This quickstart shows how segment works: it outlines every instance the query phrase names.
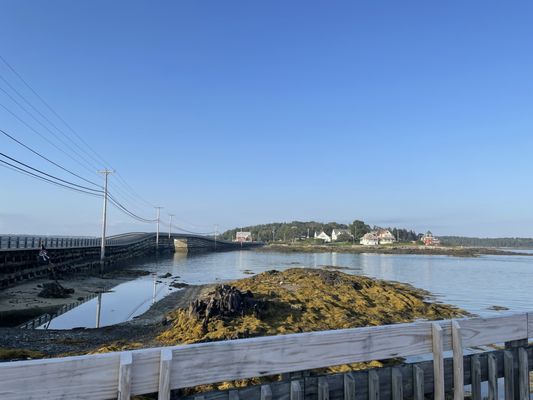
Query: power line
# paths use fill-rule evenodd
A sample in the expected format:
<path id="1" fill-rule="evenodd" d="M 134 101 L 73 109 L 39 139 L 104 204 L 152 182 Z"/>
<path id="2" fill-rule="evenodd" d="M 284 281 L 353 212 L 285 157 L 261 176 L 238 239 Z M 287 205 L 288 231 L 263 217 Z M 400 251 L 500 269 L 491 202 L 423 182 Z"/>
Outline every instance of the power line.
<path id="1" fill-rule="evenodd" d="M 15 170 L 20 173 L 26 174 L 38 179 L 67 189 L 86 194 L 98 197 L 101 197 L 101 195 L 97 193 L 87 191 L 63 184 L 33 173 L 15 165 L 3 160 L 0 160 L 0 163 L 4 164 L 8 166 Z"/>
<path id="2" fill-rule="evenodd" d="M 0 151 L 0 155 L 18 164 L 37 172 L 41 174 L 57 180 L 64 183 L 89 191 L 92 191 L 98 193 L 103 193 L 102 191 L 73 183 L 57 177 L 30 166 L 5 154 L 1 152 Z"/>
<path id="3" fill-rule="evenodd" d="M 39 99 L 52 114 L 66 126 L 85 147 L 81 147 L 73 140 L 69 137 L 34 106 L 15 88 L 4 78 L 2 76 L 2 79 L 6 84 L 51 125 L 81 150 L 95 161 L 99 162 L 87 151 L 84 149 L 89 149 L 96 157 L 106 165 L 113 168 L 107 160 L 106 160 L 90 146 L 64 118 L 40 95 L 5 58 L 0 55 L 0 59 L 25 86 Z M 127 190 L 144 203 L 151 207 L 154 206 L 138 194 L 125 180 L 118 172 L 117 176 Z"/>
<path id="4" fill-rule="evenodd" d="M 45 156 L 28 146 L 11 135 L 4 130 L 0 129 L 0 133 L 1 133 L 10 139 L 31 152 L 43 159 L 57 167 L 74 176 L 82 180 L 95 186 L 99 187 L 101 186 L 96 183 L 86 179 L 79 175 L 71 171 L 57 163 L 51 160 Z"/>

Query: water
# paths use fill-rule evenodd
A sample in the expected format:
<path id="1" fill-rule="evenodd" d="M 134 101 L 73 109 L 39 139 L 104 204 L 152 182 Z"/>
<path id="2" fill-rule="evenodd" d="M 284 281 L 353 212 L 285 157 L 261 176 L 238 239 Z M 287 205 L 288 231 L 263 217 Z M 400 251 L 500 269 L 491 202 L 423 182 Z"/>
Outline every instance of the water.
<path id="1" fill-rule="evenodd" d="M 530 290 L 533 279 L 533 258 L 526 256 L 484 256 L 476 258 L 462 258 L 446 256 L 360 254 L 333 253 L 280 253 L 252 251 L 221 252 L 187 256 L 179 253 L 155 260 L 133 264 L 129 267 L 152 271 L 159 276 L 169 271 L 174 277 L 165 279 L 157 278 L 154 297 L 154 276 L 146 276 L 118 285 L 111 293 L 102 294 L 100 327 L 128 320 L 146 311 L 153 302 L 176 290 L 167 285 L 179 275 L 180 281 L 192 284 L 204 284 L 251 276 L 245 272 L 258 273 L 273 269 L 281 270 L 293 267 L 317 267 L 329 265 L 346 268 L 343 272 L 410 284 L 431 292 L 438 301 L 455 305 L 475 314 L 485 316 L 496 315 L 502 311 L 488 309 L 492 306 L 501 306 L 513 311 L 533 311 L 533 299 Z M 75 327 L 95 327 L 97 299 L 94 299 L 52 320 L 49 329 L 69 329 Z"/>

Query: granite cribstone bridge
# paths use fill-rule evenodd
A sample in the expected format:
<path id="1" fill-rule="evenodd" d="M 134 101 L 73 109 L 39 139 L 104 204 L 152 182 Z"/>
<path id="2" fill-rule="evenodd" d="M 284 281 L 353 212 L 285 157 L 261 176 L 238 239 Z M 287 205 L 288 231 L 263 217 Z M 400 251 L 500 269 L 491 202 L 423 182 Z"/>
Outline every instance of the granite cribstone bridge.
<path id="1" fill-rule="evenodd" d="M 23 281 L 50 274 L 50 265 L 44 265 L 39 257 L 40 244 L 44 244 L 52 261 L 55 273 L 65 273 L 95 270 L 102 268 L 100 260 L 100 239 L 88 237 L 78 237 L 0 236 L 0 288 L 8 287 Z M 106 239 L 106 256 L 103 267 L 125 260 L 162 253 L 177 252 L 204 252 L 225 251 L 246 249 L 261 246 L 262 242 L 237 242 L 215 239 L 215 237 L 190 234 L 160 234 L 158 247 L 156 244 L 156 233 L 142 233 L 138 232 L 112 236 Z"/>

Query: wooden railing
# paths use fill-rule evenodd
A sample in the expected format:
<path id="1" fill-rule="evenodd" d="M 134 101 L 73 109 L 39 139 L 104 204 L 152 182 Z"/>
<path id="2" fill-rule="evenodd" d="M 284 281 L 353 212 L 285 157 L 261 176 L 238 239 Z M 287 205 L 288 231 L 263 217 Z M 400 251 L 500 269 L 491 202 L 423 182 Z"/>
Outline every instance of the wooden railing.
<path id="1" fill-rule="evenodd" d="M 288 373 L 344 364 L 429 354 L 433 355 L 431 375 L 434 399 L 443 400 L 447 388 L 445 366 L 450 364 L 444 357 L 444 351 L 453 351 L 453 391 L 455 400 L 464 398 L 465 369 L 463 352 L 465 348 L 514 342 L 514 349 L 503 350 L 501 368 L 505 377 L 506 398 L 529 399 L 529 368 L 527 338 L 533 336 L 533 312 L 486 318 L 476 318 L 359 328 L 264 337 L 93 355 L 6 363 L 0 365 L 0 399 L 109 399 L 113 398 L 128 399 L 133 395 L 159 392 L 159 399 L 169 399 L 171 390 L 218 382 Z M 368 400 L 378 400 L 380 392 L 378 374 L 370 374 L 366 390 Z M 303 400 L 303 391 L 299 381 L 292 381 L 284 398 L 294 400 Z M 401 374 L 391 378 L 396 389 L 391 393 L 394 400 L 403 397 Z M 481 377 L 475 361 L 468 377 L 477 393 L 477 384 Z M 348 378 L 345 388 L 344 398 L 353 400 L 358 388 Z M 261 400 L 271 400 L 275 398 L 269 385 L 264 385 L 260 392 Z M 322 400 L 328 400 L 327 386 L 322 385 L 314 394 Z M 419 399 L 424 392 L 412 390 L 414 398 Z M 488 398 L 497 399 L 493 387 Z M 492 372 L 494 376 L 495 358 L 492 362 Z M 425 377 L 418 372 L 418 380 Z"/>

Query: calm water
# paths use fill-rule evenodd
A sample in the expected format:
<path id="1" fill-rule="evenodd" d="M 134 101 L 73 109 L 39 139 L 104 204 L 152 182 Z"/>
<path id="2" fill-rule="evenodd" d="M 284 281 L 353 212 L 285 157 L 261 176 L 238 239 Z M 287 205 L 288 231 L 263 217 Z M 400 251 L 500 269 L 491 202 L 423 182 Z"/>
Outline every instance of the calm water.
<path id="1" fill-rule="evenodd" d="M 524 256 L 484 256 L 477 258 L 462 258 L 443 256 L 361 254 L 329 253 L 277 253 L 253 251 L 230 252 L 193 255 L 175 254 L 166 258 L 132 264 L 131 268 L 149 270 L 160 276 L 168 271 L 175 277 L 165 279 L 146 276 L 119 285 L 110 293 L 103 294 L 101 309 L 101 326 L 110 325 L 130 319 L 145 312 L 151 304 L 175 290 L 167 285 L 179 275 L 179 281 L 191 284 L 203 284 L 250 276 L 246 272 L 257 273 L 273 269 L 281 270 L 293 267 L 317 267 L 329 265 L 347 268 L 344 272 L 406 283 L 430 291 L 438 301 L 452 304 L 479 315 L 494 315 L 502 311 L 489 310 L 490 306 L 502 306 L 514 311 L 533 311 L 533 296 L 530 291 L 533 280 L 533 258 Z M 95 327 L 97 299 L 94 299 L 53 320 L 48 327 L 56 329 L 69 329 L 75 327 Z"/>

